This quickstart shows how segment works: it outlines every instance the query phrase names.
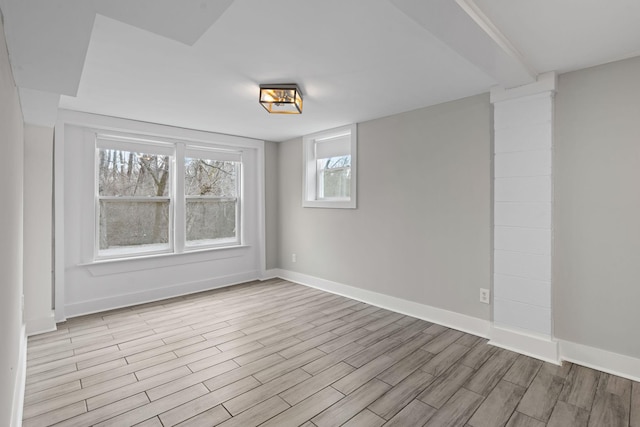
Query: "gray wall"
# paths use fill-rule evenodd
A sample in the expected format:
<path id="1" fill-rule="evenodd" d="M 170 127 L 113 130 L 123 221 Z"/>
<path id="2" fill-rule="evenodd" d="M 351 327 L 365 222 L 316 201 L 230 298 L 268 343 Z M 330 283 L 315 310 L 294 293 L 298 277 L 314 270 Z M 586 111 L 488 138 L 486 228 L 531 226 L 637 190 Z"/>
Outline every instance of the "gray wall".
<path id="1" fill-rule="evenodd" d="M 640 342 L 638 330 L 640 321 L 640 57 L 561 75 L 556 100 L 555 154 L 554 164 L 555 186 L 555 207 L 554 218 L 555 236 L 553 265 L 555 334 L 558 338 L 640 358 Z"/>
<path id="2" fill-rule="evenodd" d="M 3 26 L 0 19 L 0 153 L 0 227 L 0 286 L 2 293 L 0 300 L 0 338 L 2 342 L 0 349 L 0 426 L 10 426 L 14 399 L 14 389 L 19 369 L 19 358 L 23 319 L 21 304 L 22 292 L 23 214 L 23 120 L 17 92 L 11 70 L 6 45 Z"/>
<path id="3" fill-rule="evenodd" d="M 279 267 L 286 269 L 484 319 L 490 318 L 489 306 L 479 303 L 479 287 L 490 287 L 491 243 L 491 110 L 487 94 L 358 124 L 358 209 L 302 208 L 302 143 L 300 138 L 279 144 L 279 165 Z M 297 253 L 297 263 L 291 263 L 291 253 Z"/>
<path id="4" fill-rule="evenodd" d="M 53 128 L 25 124 L 24 131 L 24 262 L 23 273 L 24 277 L 25 315 L 27 334 L 31 334 L 50 330 L 55 327 L 52 308 L 52 246 L 51 242 L 52 228 L 52 200 L 53 152 Z"/>
<path id="5" fill-rule="evenodd" d="M 266 269 L 273 269 L 278 267 L 278 174 L 278 144 L 273 142 L 265 142 L 265 196 L 266 256 Z"/>

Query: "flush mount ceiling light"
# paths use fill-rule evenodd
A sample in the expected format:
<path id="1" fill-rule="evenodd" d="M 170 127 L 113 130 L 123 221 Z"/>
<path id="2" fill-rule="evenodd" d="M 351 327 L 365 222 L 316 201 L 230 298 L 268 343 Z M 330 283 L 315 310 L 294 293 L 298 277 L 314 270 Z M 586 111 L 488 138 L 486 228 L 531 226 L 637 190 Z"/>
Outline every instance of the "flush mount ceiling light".
<path id="1" fill-rule="evenodd" d="M 302 114 L 302 94 L 296 84 L 265 84 L 260 86 L 260 93 L 259 102 L 269 113 L 278 114 Z"/>

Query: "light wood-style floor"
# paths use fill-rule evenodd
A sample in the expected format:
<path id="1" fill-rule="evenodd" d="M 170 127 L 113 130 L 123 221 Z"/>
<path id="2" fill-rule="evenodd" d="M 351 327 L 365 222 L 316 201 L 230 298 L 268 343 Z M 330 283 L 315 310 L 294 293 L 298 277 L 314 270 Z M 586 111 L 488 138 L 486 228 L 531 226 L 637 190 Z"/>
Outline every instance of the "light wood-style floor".
<path id="1" fill-rule="evenodd" d="M 29 338 L 24 426 L 215 426 L 366 426 L 507 426 L 511 427 L 570 426 L 640 426 L 640 384 L 570 363 L 560 367 L 488 345 L 485 339 L 279 279 L 261 283 L 253 283 L 72 319 L 58 326 L 58 331 Z"/>

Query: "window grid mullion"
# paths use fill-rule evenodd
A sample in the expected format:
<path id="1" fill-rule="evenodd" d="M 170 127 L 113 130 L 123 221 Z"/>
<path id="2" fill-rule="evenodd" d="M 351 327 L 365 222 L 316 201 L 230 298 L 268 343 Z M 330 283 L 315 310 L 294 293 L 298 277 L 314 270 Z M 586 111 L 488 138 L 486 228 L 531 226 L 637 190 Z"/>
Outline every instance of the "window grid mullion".
<path id="1" fill-rule="evenodd" d="M 174 168 L 175 174 L 174 186 L 175 206 L 174 211 L 175 215 L 174 222 L 174 249 L 176 253 L 181 253 L 185 251 L 186 241 L 186 210 L 185 187 L 185 143 L 176 143 L 176 164 Z"/>

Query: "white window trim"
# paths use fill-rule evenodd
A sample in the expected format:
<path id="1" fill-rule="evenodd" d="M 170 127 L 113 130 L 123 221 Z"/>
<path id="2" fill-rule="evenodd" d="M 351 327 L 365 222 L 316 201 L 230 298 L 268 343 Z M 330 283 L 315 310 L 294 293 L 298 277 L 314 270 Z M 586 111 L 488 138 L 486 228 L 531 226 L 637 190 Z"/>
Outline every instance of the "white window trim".
<path id="1" fill-rule="evenodd" d="M 357 206 L 357 196 L 356 192 L 357 186 L 357 124 L 353 124 L 308 135 L 303 137 L 303 184 L 302 207 L 329 208 L 355 209 Z M 315 145 L 317 141 L 325 139 L 339 137 L 339 136 L 350 135 L 351 175 L 350 198 L 320 199 L 317 198 L 317 190 L 318 186 L 317 177 L 317 160 L 315 152 Z"/>

